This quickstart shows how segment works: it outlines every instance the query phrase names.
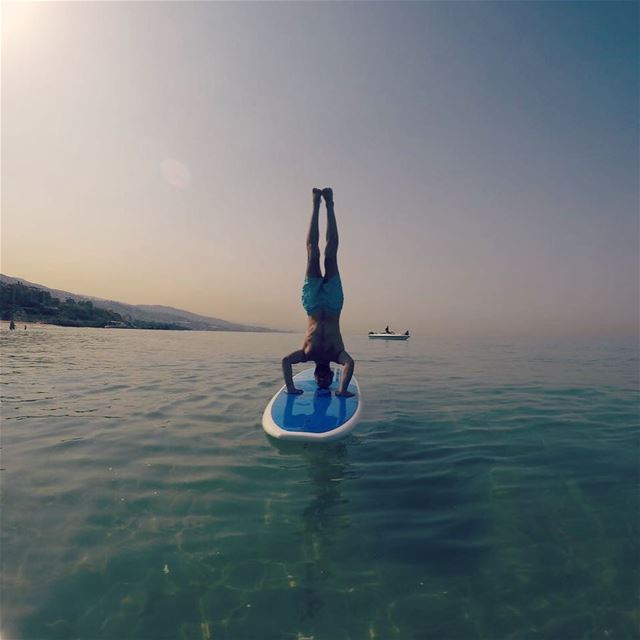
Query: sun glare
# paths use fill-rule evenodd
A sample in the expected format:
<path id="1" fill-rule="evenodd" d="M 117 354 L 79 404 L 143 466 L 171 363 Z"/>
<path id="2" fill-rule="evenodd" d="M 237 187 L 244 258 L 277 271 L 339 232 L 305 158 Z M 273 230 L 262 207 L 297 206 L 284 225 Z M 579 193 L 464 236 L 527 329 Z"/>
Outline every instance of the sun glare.
<path id="1" fill-rule="evenodd" d="M 24 2 L 11 0 L 13 1 L 1 1 L 0 19 L 2 26 L 2 36 L 3 46 L 14 43 L 22 42 L 33 37 L 33 26 L 35 22 L 35 16 L 36 2 Z"/>

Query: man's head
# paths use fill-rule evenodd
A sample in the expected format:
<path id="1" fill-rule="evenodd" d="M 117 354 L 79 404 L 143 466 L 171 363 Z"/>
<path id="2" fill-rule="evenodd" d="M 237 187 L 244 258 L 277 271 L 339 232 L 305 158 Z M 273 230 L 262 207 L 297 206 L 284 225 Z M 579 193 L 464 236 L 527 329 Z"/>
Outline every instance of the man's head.
<path id="1" fill-rule="evenodd" d="M 317 384 L 320 389 L 325 389 L 329 388 L 332 382 L 333 378 L 333 373 L 329 365 L 325 363 L 318 363 L 315 369 L 314 376 Z"/>

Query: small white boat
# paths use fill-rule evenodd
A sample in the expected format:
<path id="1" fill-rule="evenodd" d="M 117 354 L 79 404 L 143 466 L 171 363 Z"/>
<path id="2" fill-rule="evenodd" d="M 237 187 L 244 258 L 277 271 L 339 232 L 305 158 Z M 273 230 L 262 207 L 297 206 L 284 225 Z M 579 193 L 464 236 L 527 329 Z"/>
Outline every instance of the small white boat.
<path id="1" fill-rule="evenodd" d="M 403 341 L 409 339 L 410 335 L 408 333 L 402 334 L 398 334 L 390 332 L 389 333 L 385 332 L 376 333 L 372 332 L 369 332 L 368 336 L 370 340 L 371 339 L 394 340 L 401 340 Z"/>

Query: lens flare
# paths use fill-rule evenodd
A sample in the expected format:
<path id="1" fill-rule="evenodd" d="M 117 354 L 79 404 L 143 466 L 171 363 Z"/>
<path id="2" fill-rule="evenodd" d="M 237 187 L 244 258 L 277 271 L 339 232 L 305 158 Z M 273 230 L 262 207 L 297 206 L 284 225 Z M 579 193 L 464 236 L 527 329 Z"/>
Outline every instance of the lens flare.
<path id="1" fill-rule="evenodd" d="M 189 188 L 191 184 L 191 173 L 189 169 L 186 165 L 175 159 L 171 158 L 165 158 L 161 164 L 161 172 L 163 177 L 168 184 L 178 189 L 183 190 Z"/>

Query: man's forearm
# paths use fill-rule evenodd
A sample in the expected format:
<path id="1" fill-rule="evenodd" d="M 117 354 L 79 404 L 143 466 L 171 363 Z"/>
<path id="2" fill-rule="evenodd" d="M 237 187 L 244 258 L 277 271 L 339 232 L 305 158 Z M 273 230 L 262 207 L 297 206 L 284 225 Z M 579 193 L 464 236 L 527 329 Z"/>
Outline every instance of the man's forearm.
<path id="1" fill-rule="evenodd" d="M 287 356 L 282 361 L 282 367 L 283 375 L 286 387 L 289 392 L 294 389 L 293 379 L 292 374 L 292 366 Z"/>
<path id="2" fill-rule="evenodd" d="M 354 369 L 354 362 L 355 361 L 351 360 L 344 365 L 340 387 L 338 391 L 339 393 L 343 393 L 347 391 L 350 382 L 353 375 Z"/>
<path id="3" fill-rule="evenodd" d="M 282 361 L 282 370 L 285 383 L 288 390 L 293 386 L 292 375 L 292 369 L 291 365 L 286 357 Z"/>

